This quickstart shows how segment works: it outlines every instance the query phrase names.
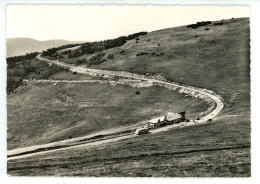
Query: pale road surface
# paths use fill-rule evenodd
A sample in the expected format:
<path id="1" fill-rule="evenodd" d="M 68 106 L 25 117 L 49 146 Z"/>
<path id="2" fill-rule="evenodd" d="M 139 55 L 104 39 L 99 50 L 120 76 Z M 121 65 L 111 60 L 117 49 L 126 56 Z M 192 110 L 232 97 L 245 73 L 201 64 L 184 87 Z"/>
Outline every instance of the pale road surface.
<path id="1" fill-rule="evenodd" d="M 73 72 L 91 75 L 100 75 L 106 77 L 113 76 L 117 76 L 126 78 L 130 78 L 136 80 L 148 81 L 154 84 L 164 84 L 175 87 L 180 87 L 185 90 L 185 89 L 193 91 L 206 96 L 210 98 L 214 101 L 216 106 L 215 109 L 208 114 L 203 117 L 199 120 L 189 122 L 170 125 L 163 127 L 158 129 L 150 130 L 151 133 L 166 131 L 170 129 L 179 127 L 183 127 L 205 123 L 210 119 L 211 119 L 220 113 L 224 107 L 224 104 L 220 98 L 214 95 L 209 93 L 204 89 L 195 89 L 190 86 L 183 86 L 178 84 L 166 82 L 154 79 L 150 79 L 140 75 L 127 72 L 113 71 L 93 69 L 85 68 L 68 64 L 62 63 L 56 60 L 50 60 L 42 57 L 38 54 L 37 59 L 50 63 L 60 66 L 64 68 L 67 68 Z M 77 145 L 72 145 L 80 140 L 91 136 L 92 135 L 62 141 L 41 145 L 32 146 L 28 147 L 11 150 L 7 152 L 8 157 L 7 160 L 19 159 L 41 154 L 53 152 L 62 150 L 88 146 L 88 147 L 118 141 L 124 139 L 135 137 L 137 135 L 131 134 L 127 135 L 120 135 L 116 137 L 110 138 L 103 140 L 99 140 L 92 142 L 88 143 L 84 143 Z M 67 83 L 71 81 L 64 80 L 38 80 L 34 83 L 45 83 L 47 82 L 56 83 L 62 82 Z M 57 146 L 66 146 L 69 145 L 69 147 L 59 148 L 51 150 L 42 151 L 31 153 L 26 154 L 26 152 L 31 151 L 37 151 L 37 149 L 51 148 Z M 83 82 L 98 82 L 101 80 L 92 80 L 94 81 L 86 80 L 79 81 L 72 81 L 70 82 L 76 83 Z M 21 154 L 24 153 L 23 155 L 14 156 L 17 154 Z"/>

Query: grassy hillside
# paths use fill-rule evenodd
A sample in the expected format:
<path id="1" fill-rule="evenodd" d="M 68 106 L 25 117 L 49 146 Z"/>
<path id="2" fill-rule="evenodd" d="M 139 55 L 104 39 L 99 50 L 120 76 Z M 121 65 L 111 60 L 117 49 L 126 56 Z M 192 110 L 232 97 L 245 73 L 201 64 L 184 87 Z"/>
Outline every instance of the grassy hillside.
<path id="1" fill-rule="evenodd" d="M 91 133 L 112 128 L 116 128 L 137 123 L 165 114 L 169 111 L 176 112 L 187 111 L 187 117 L 192 118 L 199 115 L 201 112 L 206 111 L 209 106 L 206 102 L 188 96 L 182 95 L 162 87 L 136 88 L 123 85 L 115 85 L 100 83 L 64 84 L 30 84 L 26 86 L 22 86 L 17 89 L 17 93 L 11 94 L 7 96 L 8 122 L 8 149 L 13 149 L 15 148 L 47 143 L 82 136 Z M 135 93 L 139 91 L 139 96 Z"/>
<path id="2" fill-rule="evenodd" d="M 129 71 L 134 73 L 155 75 L 153 74 L 162 73 L 166 79 L 177 82 L 206 89 L 213 90 L 224 98 L 226 105 L 224 112 L 237 114 L 240 113 L 245 113 L 249 114 L 250 106 L 250 39 L 249 18 L 234 19 L 212 22 L 207 25 L 198 27 L 194 29 L 187 26 L 172 28 L 156 31 L 138 37 L 138 40 L 130 40 L 122 46 L 102 51 L 103 55 L 100 59 L 105 59 L 107 60 L 99 64 L 89 66 L 93 68 L 124 71 Z M 61 60 L 65 62 L 77 64 L 78 59 L 85 61 L 81 65 L 88 65 L 88 61 L 98 54 L 84 54 L 77 58 L 69 59 L 64 54 Z M 110 55 L 114 55 L 114 59 L 106 59 Z"/>
<path id="3" fill-rule="evenodd" d="M 97 147 L 83 147 L 75 149 L 66 150 L 18 160 L 12 160 L 8 162 L 8 173 L 14 175 L 43 176 L 96 176 L 153 177 L 213 177 L 250 177 L 250 125 L 244 123 L 248 120 L 242 116 L 236 120 L 231 116 L 220 118 L 208 124 L 175 129 L 165 132 L 140 136 L 133 138 L 110 144 L 101 145 Z"/>
<path id="4" fill-rule="evenodd" d="M 62 79 L 67 80 L 96 79 L 100 79 L 97 77 L 92 77 L 80 74 L 75 75 L 75 72 L 74 74 L 70 71 L 55 65 L 50 65 L 39 60 L 35 59 L 35 56 L 39 54 L 37 53 L 33 53 L 26 55 L 17 57 L 13 57 L 7 58 L 7 94 L 13 93 L 17 93 L 17 88 L 22 85 L 22 80 L 25 79 Z"/>
<path id="5" fill-rule="evenodd" d="M 219 21 L 195 28 L 185 26 L 156 31 L 141 36 L 134 40 L 129 40 L 122 46 L 104 50 L 91 54 L 84 54 L 78 57 L 68 58 L 65 53 L 59 56 L 63 62 L 87 65 L 92 58 L 103 61 L 98 64 L 89 65 L 93 68 L 130 71 L 135 73 L 148 74 L 162 73 L 169 80 L 212 90 L 221 95 L 225 101 L 225 108 L 211 123 L 195 126 L 171 130 L 166 132 L 146 135 L 96 147 L 85 147 L 37 156 L 28 159 L 15 160 L 8 162 L 8 173 L 15 175 L 56 175 L 89 176 L 190 176 L 215 176 L 232 177 L 236 176 L 249 177 L 251 173 L 250 136 L 251 127 L 250 118 L 250 31 L 248 18 L 242 18 Z M 184 104 L 181 96 L 177 96 L 177 102 L 172 106 L 188 108 L 193 102 L 189 101 Z M 110 54 L 113 58 L 107 59 Z M 156 89 L 150 93 L 156 93 Z M 77 60 L 84 60 L 78 63 Z"/>

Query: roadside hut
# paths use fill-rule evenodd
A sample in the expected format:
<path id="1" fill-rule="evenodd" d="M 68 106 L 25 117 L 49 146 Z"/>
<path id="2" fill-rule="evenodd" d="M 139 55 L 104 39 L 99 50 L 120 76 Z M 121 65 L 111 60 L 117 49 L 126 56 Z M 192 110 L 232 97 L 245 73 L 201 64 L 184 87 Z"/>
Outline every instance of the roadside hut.
<path id="1" fill-rule="evenodd" d="M 166 118 L 165 116 L 161 116 L 161 117 L 156 118 L 149 121 L 148 122 L 148 127 L 154 129 L 152 128 L 157 128 L 161 126 L 164 122 Z"/>

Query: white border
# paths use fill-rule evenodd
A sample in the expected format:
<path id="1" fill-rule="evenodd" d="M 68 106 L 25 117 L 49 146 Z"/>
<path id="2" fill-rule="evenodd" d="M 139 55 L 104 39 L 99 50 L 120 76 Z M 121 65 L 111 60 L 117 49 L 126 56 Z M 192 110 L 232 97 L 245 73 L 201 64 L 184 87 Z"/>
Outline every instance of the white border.
<path id="1" fill-rule="evenodd" d="M 260 91 L 258 79 L 260 78 L 259 66 L 260 60 L 260 41 L 259 37 L 260 31 L 260 2 L 256 0 L 251 0 L 237 1 L 233 0 L 229 1 L 219 1 L 177 0 L 147 0 L 137 1 L 130 0 L 126 1 L 118 0 L 96 1 L 78 0 L 74 1 L 66 0 L 61 1 L 41 0 L 43 1 L 35 0 L 0 0 L 0 62 L 0 108 L 1 115 L 0 118 L 0 183 L 16 183 L 23 184 L 34 183 L 41 184 L 52 183 L 59 184 L 84 183 L 88 182 L 95 183 L 128 183 L 132 182 L 139 183 L 148 182 L 146 183 L 165 182 L 184 183 L 188 182 L 197 183 L 207 183 L 211 182 L 211 184 L 223 182 L 234 183 L 238 184 L 241 183 L 257 183 L 257 179 L 260 179 L 258 172 L 260 170 L 259 166 L 260 160 L 259 148 L 257 140 L 259 140 L 260 122 L 256 121 L 259 119 L 257 115 L 260 108 L 259 103 L 259 97 Z M 116 4 L 121 5 L 126 4 L 133 5 L 137 4 L 142 5 L 148 4 L 173 5 L 249 5 L 251 8 L 251 15 L 250 19 L 251 23 L 251 89 L 252 127 L 252 147 L 251 151 L 252 155 L 252 163 L 251 178 L 198 178 L 200 179 L 192 178 L 147 178 L 143 179 L 137 178 L 95 178 L 59 178 L 49 177 L 51 178 L 43 177 L 6 177 L 6 116 L 7 118 L 6 109 L 6 73 L 5 50 L 5 6 L 8 4 L 103 4 Z"/>

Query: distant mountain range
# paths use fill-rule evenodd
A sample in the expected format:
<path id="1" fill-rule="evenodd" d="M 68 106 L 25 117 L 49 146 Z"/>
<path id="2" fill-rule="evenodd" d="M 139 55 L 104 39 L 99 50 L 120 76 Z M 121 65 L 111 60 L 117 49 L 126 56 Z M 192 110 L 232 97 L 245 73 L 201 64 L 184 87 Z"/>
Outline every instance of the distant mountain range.
<path id="1" fill-rule="evenodd" d="M 41 41 L 29 38 L 8 38 L 6 43 L 7 53 L 6 57 L 9 57 L 23 55 L 27 53 L 36 52 L 40 52 L 49 48 L 56 47 L 63 45 L 75 43 L 81 43 L 83 42 L 70 41 L 58 39 L 59 40 L 53 40 Z"/>

